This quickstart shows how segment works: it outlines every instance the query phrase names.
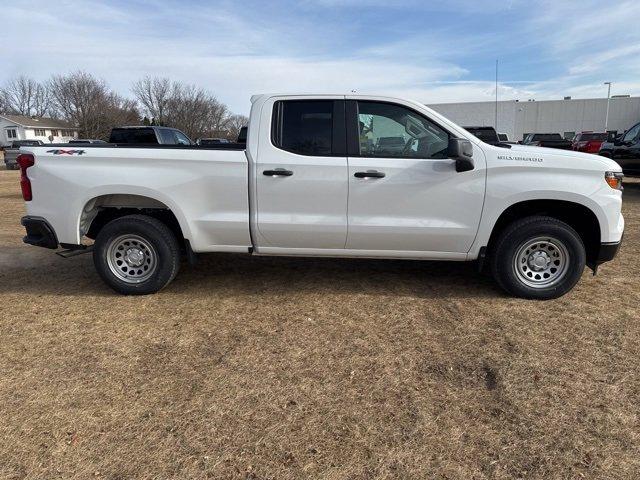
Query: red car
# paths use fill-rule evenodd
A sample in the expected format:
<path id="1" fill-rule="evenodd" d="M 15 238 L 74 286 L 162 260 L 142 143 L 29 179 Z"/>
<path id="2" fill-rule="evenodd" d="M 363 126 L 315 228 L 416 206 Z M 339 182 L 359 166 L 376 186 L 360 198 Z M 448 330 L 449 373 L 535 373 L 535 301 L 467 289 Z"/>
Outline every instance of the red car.
<path id="1" fill-rule="evenodd" d="M 578 133 L 573 139 L 572 144 L 572 149 L 578 151 L 595 154 L 597 155 L 603 142 L 607 141 L 607 133 L 601 132 L 596 132 L 586 131 Z"/>

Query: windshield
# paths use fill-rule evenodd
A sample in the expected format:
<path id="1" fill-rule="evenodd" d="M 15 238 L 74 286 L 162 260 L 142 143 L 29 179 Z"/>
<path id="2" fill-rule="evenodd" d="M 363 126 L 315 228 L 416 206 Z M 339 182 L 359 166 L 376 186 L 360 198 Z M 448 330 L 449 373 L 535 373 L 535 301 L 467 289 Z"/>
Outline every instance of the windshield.
<path id="1" fill-rule="evenodd" d="M 493 128 L 482 128 L 466 127 L 467 131 L 481 140 L 488 143 L 495 143 L 500 141 L 496 132 Z"/>
<path id="2" fill-rule="evenodd" d="M 604 141 L 608 138 L 606 133 L 585 133 L 580 135 L 580 141 L 592 141 L 590 140 L 599 141 Z"/>
<path id="3" fill-rule="evenodd" d="M 536 134 L 532 137 L 534 141 L 545 140 L 563 140 L 563 137 L 559 134 Z"/>

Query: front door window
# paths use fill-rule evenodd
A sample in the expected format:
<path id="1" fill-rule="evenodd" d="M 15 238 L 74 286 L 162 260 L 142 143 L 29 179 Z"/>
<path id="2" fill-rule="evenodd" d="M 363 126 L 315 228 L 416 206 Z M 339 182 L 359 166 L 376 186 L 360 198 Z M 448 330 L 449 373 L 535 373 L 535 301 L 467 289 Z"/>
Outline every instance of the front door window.
<path id="1" fill-rule="evenodd" d="M 358 101 L 358 116 L 360 156 L 373 157 L 425 158 L 446 158 L 449 138 L 448 133 L 419 114 L 409 109 L 399 105 L 379 102 Z"/>

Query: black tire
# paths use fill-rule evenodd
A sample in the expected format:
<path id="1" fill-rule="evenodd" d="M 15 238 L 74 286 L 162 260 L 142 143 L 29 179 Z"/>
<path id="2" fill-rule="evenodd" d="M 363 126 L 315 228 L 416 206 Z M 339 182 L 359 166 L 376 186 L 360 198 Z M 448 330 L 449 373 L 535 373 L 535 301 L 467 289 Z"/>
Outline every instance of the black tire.
<path id="1" fill-rule="evenodd" d="M 178 242 L 172 231 L 161 221 L 145 215 L 128 215 L 113 220 L 103 227 L 95 239 L 93 258 L 96 270 L 105 283 L 118 293 L 129 295 L 142 295 L 158 292 L 169 284 L 178 273 L 180 258 L 180 250 Z M 134 252 L 136 262 L 143 262 L 138 266 L 132 266 L 123 260 L 130 260 L 130 252 Z"/>
<path id="2" fill-rule="evenodd" d="M 504 229 L 497 239 L 492 249 L 490 262 L 492 275 L 500 286 L 512 295 L 523 298 L 544 300 L 558 298 L 572 289 L 580 279 L 585 268 L 586 254 L 582 239 L 572 227 L 556 218 L 544 216 L 531 216 L 514 222 Z M 535 264 L 535 256 L 542 256 L 541 263 L 547 262 L 545 267 Z M 534 248 L 528 248 L 533 243 Z M 549 275 L 548 279 L 542 276 Z M 545 282 L 554 282 L 546 285 Z"/>

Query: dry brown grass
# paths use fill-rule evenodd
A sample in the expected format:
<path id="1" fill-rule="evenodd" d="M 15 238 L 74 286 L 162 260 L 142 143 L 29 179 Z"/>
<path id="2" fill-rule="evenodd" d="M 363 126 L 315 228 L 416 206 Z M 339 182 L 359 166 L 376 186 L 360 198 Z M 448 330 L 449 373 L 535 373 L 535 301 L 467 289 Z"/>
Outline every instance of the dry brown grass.
<path id="1" fill-rule="evenodd" d="M 139 298 L 114 295 L 97 277 L 89 255 L 63 260 L 50 252 L 21 244 L 19 219 L 23 212 L 15 172 L 0 170 L 0 477 L 9 479 L 242 478 L 252 479 L 485 478 L 638 478 L 640 474 L 640 376 L 639 267 L 640 183 L 627 182 L 624 210 L 628 224 L 621 255 L 594 277 L 587 272 L 573 293 L 553 302 L 534 302 L 508 298 L 469 264 L 387 261 L 319 260 L 208 256 L 194 268 L 184 266 L 176 281 L 161 294 Z"/>

